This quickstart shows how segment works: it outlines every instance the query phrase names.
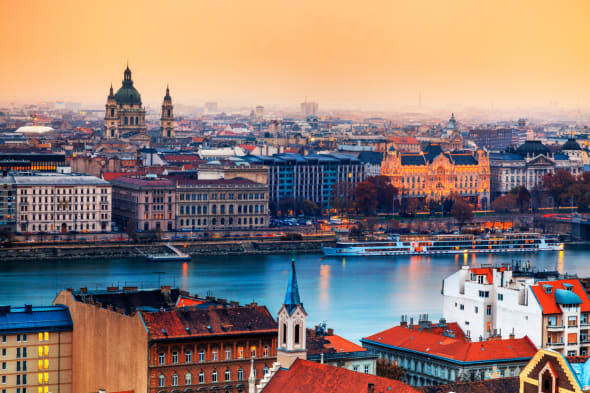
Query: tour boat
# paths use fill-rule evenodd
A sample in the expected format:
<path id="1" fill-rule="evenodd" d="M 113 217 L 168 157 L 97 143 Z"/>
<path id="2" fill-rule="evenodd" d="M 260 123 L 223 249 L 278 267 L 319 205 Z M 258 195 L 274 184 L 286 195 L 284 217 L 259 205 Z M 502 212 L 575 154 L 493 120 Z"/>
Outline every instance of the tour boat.
<path id="1" fill-rule="evenodd" d="M 556 236 L 533 233 L 503 233 L 480 236 L 463 234 L 443 235 L 395 235 L 386 240 L 376 241 L 338 242 L 332 247 L 321 247 L 325 256 L 380 256 L 458 254 L 465 253 L 497 253 L 520 252 L 555 251 L 563 250 L 563 245 Z"/>

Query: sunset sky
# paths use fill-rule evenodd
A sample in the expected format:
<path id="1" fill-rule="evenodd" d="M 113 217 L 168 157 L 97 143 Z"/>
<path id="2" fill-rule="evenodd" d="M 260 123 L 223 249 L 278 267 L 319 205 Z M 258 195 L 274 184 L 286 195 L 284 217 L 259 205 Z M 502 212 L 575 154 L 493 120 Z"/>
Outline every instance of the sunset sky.
<path id="1" fill-rule="evenodd" d="M 421 91 L 423 104 L 431 106 L 464 105 L 507 107 L 511 106 L 530 107 L 556 101 L 565 106 L 590 107 L 590 0 L 440 0 L 314 1 L 252 0 L 86 1 L 2 0 L 0 4 L 0 101 L 76 100 L 89 104 L 104 104 L 111 81 L 116 89 L 120 86 L 127 59 L 133 72 L 133 78 L 145 104 L 160 104 L 168 82 L 174 102 L 195 106 L 212 99 L 226 105 L 268 105 L 295 106 L 305 98 L 318 101 L 322 107 L 394 109 L 406 105 L 416 105 Z"/>

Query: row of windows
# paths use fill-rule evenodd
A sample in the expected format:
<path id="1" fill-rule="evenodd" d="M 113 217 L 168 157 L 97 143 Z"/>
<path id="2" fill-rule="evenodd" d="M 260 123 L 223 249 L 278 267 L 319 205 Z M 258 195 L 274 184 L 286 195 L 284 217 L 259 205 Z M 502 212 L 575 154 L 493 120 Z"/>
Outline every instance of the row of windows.
<path id="1" fill-rule="evenodd" d="M 61 188 L 54 189 L 52 188 L 43 188 L 38 190 L 36 189 L 31 189 L 31 192 L 29 194 L 29 189 L 21 189 L 20 192 L 21 195 L 26 195 L 30 194 L 35 195 L 51 195 L 55 194 L 62 195 L 93 194 L 97 194 L 96 193 L 97 188 L 88 189 L 68 188 L 67 189 Z M 101 194 L 107 194 L 109 187 L 103 187 L 99 189 Z M 56 192 L 50 192 L 54 190 Z"/>
<path id="2" fill-rule="evenodd" d="M 237 209 L 235 209 L 233 205 L 228 205 L 227 212 L 231 214 L 236 210 L 237 210 L 237 213 L 264 213 L 264 205 L 237 205 Z M 208 209 L 206 205 L 203 206 L 199 205 L 186 206 L 182 205 L 179 207 L 180 214 L 207 214 Z M 226 205 L 219 205 L 219 214 L 226 214 Z M 211 214 L 217 214 L 217 205 L 211 205 Z"/>
<path id="3" fill-rule="evenodd" d="M 200 350 L 198 353 L 198 361 L 202 362 L 206 361 L 206 354 L 204 350 Z M 190 363 L 193 361 L 192 356 L 192 351 L 189 350 L 185 352 L 185 362 Z M 179 364 L 179 352 L 175 351 L 172 354 L 172 364 Z M 220 360 L 218 356 L 218 350 L 211 350 L 211 356 L 209 360 L 214 361 Z M 226 349 L 224 352 L 224 360 L 232 360 L 232 353 L 231 349 Z M 237 352 L 237 359 L 244 359 L 244 347 L 238 347 Z M 166 357 L 164 352 L 159 352 L 159 364 L 164 366 Z M 263 356 L 268 358 L 270 348 L 268 344 L 263 347 Z M 251 357 L 256 357 L 256 347 L 252 347 L 250 350 Z"/>
<path id="4" fill-rule="evenodd" d="M 193 385 L 192 373 L 186 373 L 184 381 L 186 385 Z M 211 376 L 210 383 L 215 383 L 219 382 L 217 370 L 213 370 Z M 179 386 L 179 377 L 176 373 L 172 375 L 171 382 L 172 386 Z M 158 380 L 159 387 L 166 387 L 166 380 L 165 375 L 161 374 Z M 205 384 L 205 374 L 202 370 L 198 375 L 198 384 Z M 243 369 L 239 367 L 237 374 L 237 381 L 244 381 L 244 376 Z M 231 381 L 231 371 L 227 368 L 224 373 L 224 381 L 227 382 Z M 265 376 L 268 372 L 268 368 L 266 365 L 264 369 Z M 256 376 L 256 369 L 254 369 L 254 376 Z"/>
<path id="5" fill-rule="evenodd" d="M 237 225 L 263 225 L 265 219 L 256 217 L 255 219 L 249 218 L 249 224 L 247 218 L 241 219 L 243 218 L 237 218 Z M 207 219 L 196 219 L 188 220 L 180 219 L 180 226 L 201 226 L 201 221 L 203 226 L 207 226 Z M 234 225 L 234 217 L 229 217 L 227 221 L 228 225 Z M 219 225 L 225 225 L 226 221 L 223 217 L 219 221 Z M 211 225 L 217 225 L 217 218 L 213 218 L 211 221 Z"/>
<path id="6" fill-rule="evenodd" d="M 218 194 L 213 192 L 209 197 L 206 193 L 180 193 L 178 198 L 182 201 L 197 201 L 205 201 L 209 198 L 212 200 L 235 200 L 233 199 L 242 200 L 257 200 L 265 198 L 265 193 L 236 193 L 238 194 L 230 193 L 227 194 L 223 193 Z"/>

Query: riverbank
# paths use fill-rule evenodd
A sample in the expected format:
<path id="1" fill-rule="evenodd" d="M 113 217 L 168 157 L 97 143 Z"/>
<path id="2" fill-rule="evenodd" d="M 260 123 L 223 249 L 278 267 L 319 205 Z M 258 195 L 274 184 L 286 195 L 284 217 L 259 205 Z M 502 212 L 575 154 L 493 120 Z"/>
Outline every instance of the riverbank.
<path id="1" fill-rule="evenodd" d="M 36 245 L 6 248 L 0 249 L 0 263 L 5 262 L 40 260 L 55 260 L 78 259 L 132 258 L 145 257 L 151 254 L 165 254 L 171 251 L 165 247 L 166 242 L 144 244 L 119 244 L 115 245 L 101 244 L 45 246 Z M 321 246 L 326 240 L 307 239 L 296 241 L 243 241 L 177 242 L 170 243 L 183 252 L 195 256 L 218 255 L 254 255 L 299 253 L 314 253 L 321 252 Z"/>

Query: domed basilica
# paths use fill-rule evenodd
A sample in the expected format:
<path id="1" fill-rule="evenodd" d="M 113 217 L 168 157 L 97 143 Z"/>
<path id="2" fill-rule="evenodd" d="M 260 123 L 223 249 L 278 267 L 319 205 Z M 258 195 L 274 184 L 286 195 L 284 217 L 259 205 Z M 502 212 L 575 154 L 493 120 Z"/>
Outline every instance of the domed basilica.
<path id="1" fill-rule="evenodd" d="M 115 138 L 126 137 L 127 135 L 146 136 L 145 109 L 142 105 L 141 95 L 133 85 L 133 81 L 131 77 L 131 71 L 128 66 L 124 72 L 124 77 L 121 88 L 115 93 L 111 84 L 109 95 L 107 99 L 104 124 L 105 129 L 104 136 L 107 138 Z M 162 108 L 162 114 L 161 118 L 162 130 L 162 136 L 167 137 L 174 137 L 174 122 L 172 101 L 167 87 Z"/>

